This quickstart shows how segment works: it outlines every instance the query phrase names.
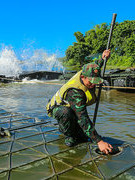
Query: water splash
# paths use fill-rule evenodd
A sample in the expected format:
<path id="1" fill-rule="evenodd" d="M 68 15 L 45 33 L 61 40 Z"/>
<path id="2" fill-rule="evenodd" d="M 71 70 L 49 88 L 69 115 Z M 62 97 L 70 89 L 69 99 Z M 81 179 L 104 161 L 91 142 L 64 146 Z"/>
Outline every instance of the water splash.
<path id="1" fill-rule="evenodd" d="M 58 60 L 57 57 L 57 55 L 55 54 L 48 55 L 45 51 L 41 49 L 36 49 L 38 50 L 34 50 L 33 55 L 28 59 L 25 58 L 22 62 L 22 66 L 23 70 L 28 71 L 58 71 L 56 72 L 64 71 L 64 68 Z M 24 58 L 24 53 L 23 56 Z"/>
<path id="2" fill-rule="evenodd" d="M 50 54 L 52 55 L 47 54 L 45 50 L 41 49 L 32 50 L 31 52 L 27 49 L 23 49 L 22 53 L 18 60 L 17 56 L 14 51 L 13 48 L 5 47 L 1 49 L 0 56 L 0 75 L 4 75 L 7 77 L 13 76 L 17 76 L 23 72 L 37 71 L 53 71 L 62 72 L 65 70 L 64 68 L 58 60 L 57 55 L 55 54 Z"/>
<path id="3" fill-rule="evenodd" d="M 0 53 L 0 75 L 5 75 L 6 77 L 13 76 L 18 76 L 22 71 L 22 70 L 19 65 L 19 62 L 13 50 L 8 48 L 9 47 L 5 47 Z"/>

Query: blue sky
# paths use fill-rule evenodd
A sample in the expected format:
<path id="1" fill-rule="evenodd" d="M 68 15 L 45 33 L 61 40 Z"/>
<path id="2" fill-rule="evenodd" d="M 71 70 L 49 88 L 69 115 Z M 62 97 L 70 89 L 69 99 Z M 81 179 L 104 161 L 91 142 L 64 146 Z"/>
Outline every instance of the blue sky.
<path id="1" fill-rule="evenodd" d="M 36 49 L 44 49 L 50 53 L 54 53 L 58 52 L 60 56 L 64 56 L 65 52 L 69 45 L 72 45 L 75 41 L 74 32 L 79 31 L 83 33 L 93 28 L 96 24 L 100 24 L 104 22 L 111 23 L 113 13 L 117 13 L 117 17 L 116 21 L 121 22 L 125 20 L 135 20 L 135 9 L 134 11 L 135 4 L 134 0 L 125 1 L 119 0 L 108 1 L 106 0 L 102 1 L 80 0 L 43 0 L 1 0 L 0 7 L 0 21 L 1 25 L 0 32 L 0 45 L 2 48 L 2 44 L 13 47 L 14 50 L 18 51 L 22 48 L 26 48 L 30 46 Z"/>

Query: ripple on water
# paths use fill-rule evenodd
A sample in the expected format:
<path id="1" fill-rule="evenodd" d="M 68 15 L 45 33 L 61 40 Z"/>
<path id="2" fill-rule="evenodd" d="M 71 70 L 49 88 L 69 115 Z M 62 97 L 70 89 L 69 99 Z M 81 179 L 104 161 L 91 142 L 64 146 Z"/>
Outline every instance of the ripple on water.
<path id="1" fill-rule="evenodd" d="M 106 136 L 111 136 L 117 138 L 134 142 L 134 137 L 135 131 L 134 133 L 135 102 L 135 98 L 134 93 L 125 93 L 114 90 L 110 90 L 112 91 L 102 91 L 98 114 L 97 119 L 96 127 L 99 133 L 100 134 Z M 39 118 L 39 119 L 43 118 L 47 118 L 46 109 L 45 111 L 45 106 L 50 98 L 52 97 L 61 86 L 59 85 L 55 85 L 49 84 L 51 85 L 35 83 L 33 84 L 19 84 L 15 83 L 17 84 L 9 84 L 0 88 L 0 106 L 11 112 L 20 112 L 23 114 Z M 95 105 L 91 105 L 93 106 L 88 107 L 88 112 L 91 118 L 92 119 L 95 107 Z"/>

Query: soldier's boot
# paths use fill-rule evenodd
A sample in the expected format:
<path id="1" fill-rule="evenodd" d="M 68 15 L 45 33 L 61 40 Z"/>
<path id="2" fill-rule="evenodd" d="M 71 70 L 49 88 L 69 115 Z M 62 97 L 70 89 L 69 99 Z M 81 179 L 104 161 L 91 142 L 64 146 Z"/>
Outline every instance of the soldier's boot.
<path id="1" fill-rule="evenodd" d="M 66 136 L 65 139 L 65 144 L 70 147 L 72 147 L 78 144 L 78 143 L 76 139 L 72 137 Z"/>

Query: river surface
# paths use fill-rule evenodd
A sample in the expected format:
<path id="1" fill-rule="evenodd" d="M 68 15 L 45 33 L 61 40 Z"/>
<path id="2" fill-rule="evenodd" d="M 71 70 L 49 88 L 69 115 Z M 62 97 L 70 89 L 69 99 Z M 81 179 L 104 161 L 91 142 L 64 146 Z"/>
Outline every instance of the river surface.
<path id="1" fill-rule="evenodd" d="M 115 90 L 105 91 L 103 89 L 102 93 L 100 103 L 97 120 L 96 124 L 96 128 L 99 134 L 106 137 L 110 137 L 130 142 L 131 143 L 135 143 L 135 93 L 128 93 L 120 92 Z M 17 112 L 34 117 L 41 119 L 48 119 L 45 107 L 48 101 L 61 86 L 60 84 L 51 84 L 32 82 L 28 82 L 26 83 L 14 83 L 10 84 L 0 85 L 0 108 L 4 109 L 11 112 Z M 91 120 L 94 112 L 95 105 L 91 105 L 93 106 L 88 107 L 88 112 Z"/>

